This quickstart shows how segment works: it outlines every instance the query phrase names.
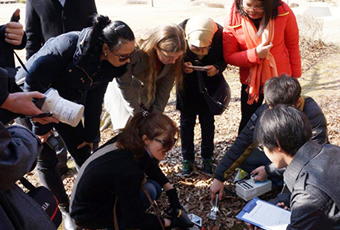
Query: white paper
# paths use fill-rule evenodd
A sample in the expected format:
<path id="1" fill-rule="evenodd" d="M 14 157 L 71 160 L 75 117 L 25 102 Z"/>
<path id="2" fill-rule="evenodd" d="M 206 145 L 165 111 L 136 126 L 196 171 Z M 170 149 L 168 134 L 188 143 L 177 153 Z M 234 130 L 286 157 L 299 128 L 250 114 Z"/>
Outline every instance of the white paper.
<path id="1" fill-rule="evenodd" d="M 277 206 L 275 206 L 269 203 L 259 200 L 256 201 L 256 206 L 248 213 L 246 213 L 241 217 L 247 221 L 257 223 L 262 226 L 262 228 L 270 230 L 286 230 L 287 227 L 290 222 L 291 212 Z"/>

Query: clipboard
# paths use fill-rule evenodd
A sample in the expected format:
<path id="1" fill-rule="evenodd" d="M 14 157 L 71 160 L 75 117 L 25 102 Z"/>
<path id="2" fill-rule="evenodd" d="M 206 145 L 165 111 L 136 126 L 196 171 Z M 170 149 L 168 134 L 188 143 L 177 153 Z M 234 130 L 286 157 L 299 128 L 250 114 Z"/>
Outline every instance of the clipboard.
<path id="1" fill-rule="evenodd" d="M 262 200 L 257 197 L 255 197 L 245 205 L 241 212 L 235 217 L 239 219 L 266 230 L 285 230 L 290 223 L 291 212 L 282 208 Z"/>

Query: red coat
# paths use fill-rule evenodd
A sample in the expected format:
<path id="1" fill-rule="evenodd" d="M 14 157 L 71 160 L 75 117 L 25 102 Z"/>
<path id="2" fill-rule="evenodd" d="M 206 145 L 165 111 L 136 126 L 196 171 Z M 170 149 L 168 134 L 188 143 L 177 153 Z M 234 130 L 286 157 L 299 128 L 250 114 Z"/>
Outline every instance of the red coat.
<path id="1" fill-rule="evenodd" d="M 270 51 L 274 57 L 279 75 L 285 73 L 296 78 L 301 77 L 301 60 L 299 46 L 299 32 L 296 19 L 294 14 L 290 8 L 286 3 L 282 2 L 282 5 L 278 6 L 278 15 L 276 19 L 274 19 L 275 23 L 275 29 L 274 33 L 273 46 Z M 246 79 L 248 78 L 249 72 L 248 68 L 261 62 L 256 53 L 255 48 L 251 49 L 247 49 L 243 31 L 241 24 L 241 17 L 236 8 L 235 4 L 233 4 L 229 17 L 225 21 L 223 36 L 223 48 L 224 58 L 227 63 L 233 65 L 240 67 L 240 77 L 241 83 L 247 85 Z"/>

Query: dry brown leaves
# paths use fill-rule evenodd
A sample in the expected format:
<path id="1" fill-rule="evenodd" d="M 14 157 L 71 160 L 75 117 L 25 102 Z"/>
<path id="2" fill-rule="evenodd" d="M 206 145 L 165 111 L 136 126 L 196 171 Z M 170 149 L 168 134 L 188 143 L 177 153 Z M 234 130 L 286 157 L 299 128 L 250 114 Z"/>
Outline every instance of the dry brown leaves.
<path id="1" fill-rule="evenodd" d="M 177 189 L 181 203 L 188 213 L 194 213 L 202 218 L 205 227 L 210 230 L 223 229 L 232 229 L 237 230 L 245 228 L 244 224 L 235 218 L 245 204 L 245 202 L 239 198 L 226 194 L 222 202 L 220 202 L 220 212 L 216 221 L 212 221 L 208 219 L 211 207 L 209 189 L 212 180 L 200 172 L 201 158 L 200 154 L 201 136 L 200 128 L 197 124 L 195 131 L 196 171 L 190 178 L 183 178 L 180 173 L 182 160 L 180 143 L 177 143 L 175 147 L 169 152 L 166 158 L 160 165 L 162 170 Z M 228 110 L 220 116 L 215 116 L 215 150 L 214 161 L 215 166 L 220 160 L 233 143 L 236 138 L 240 117 L 239 99 L 240 91 L 239 77 L 235 74 L 238 70 L 234 67 L 228 67 L 226 78 L 232 90 L 232 98 Z M 326 116 L 328 122 L 329 138 L 332 144 L 340 145 L 339 130 L 340 122 L 339 112 L 340 104 L 340 96 L 336 95 L 322 95 L 318 101 Z M 307 71 L 311 67 L 327 54 L 335 51 L 334 46 L 318 43 L 308 46 L 302 40 L 303 66 L 303 71 Z M 179 113 L 175 108 L 175 96 L 173 92 L 165 112 L 170 117 L 179 125 Z M 76 170 L 73 168 L 64 178 L 64 184 L 68 195 L 70 196 L 76 176 Z M 101 134 L 103 144 L 115 135 L 111 129 L 106 129 Z M 158 203 L 163 211 L 168 207 L 168 202 L 166 196 L 162 195 Z M 36 185 L 40 184 L 39 183 L 36 173 L 30 173 L 27 177 Z M 228 189 L 233 190 L 234 186 L 231 177 L 226 185 Z M 263 199 L 269 199 L 275 195 L 275 192 L 266 195 Z M 233 74 L 234 73 L 234 77 L 227 77 Z"/>

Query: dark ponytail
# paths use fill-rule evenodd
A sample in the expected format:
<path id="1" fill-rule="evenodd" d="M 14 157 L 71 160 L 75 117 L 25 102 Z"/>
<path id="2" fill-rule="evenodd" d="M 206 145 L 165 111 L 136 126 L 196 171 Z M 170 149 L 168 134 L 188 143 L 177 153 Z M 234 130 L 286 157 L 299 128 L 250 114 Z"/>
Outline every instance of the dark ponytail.
<path id="1" fill-rule="evenodd" d="M 121 21 L 116 21 L 112 22 L 107 16 L 97 14 L 93 16 L 93 23 L 92 30 L 89 43 L 85 52 L 85 55 L 89 55 L 94 58 L 98 59 L 102 51 L 102 47 L 104 43 L 107 44 L 110 50 L 119 49 L 121 45 L 129 41 L 134 41 L 135 39 L 134 34 L 130 27 L 125 23 Z"/>

